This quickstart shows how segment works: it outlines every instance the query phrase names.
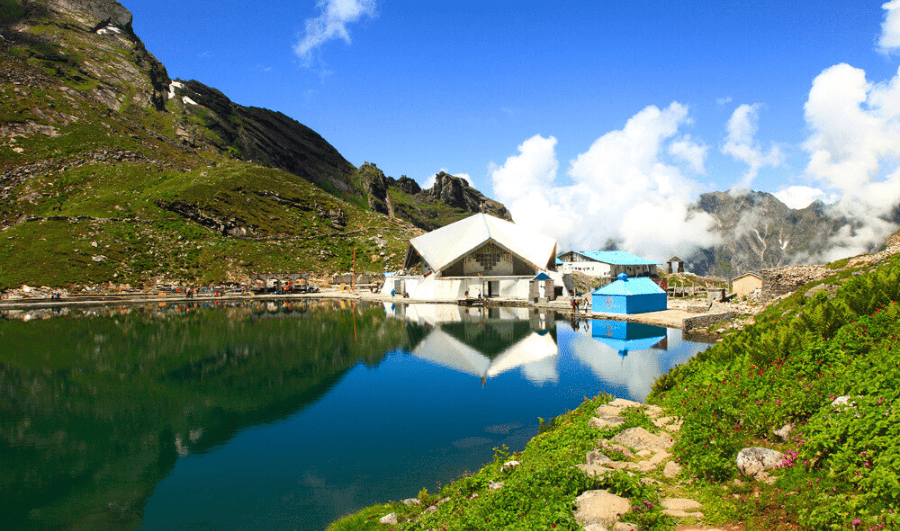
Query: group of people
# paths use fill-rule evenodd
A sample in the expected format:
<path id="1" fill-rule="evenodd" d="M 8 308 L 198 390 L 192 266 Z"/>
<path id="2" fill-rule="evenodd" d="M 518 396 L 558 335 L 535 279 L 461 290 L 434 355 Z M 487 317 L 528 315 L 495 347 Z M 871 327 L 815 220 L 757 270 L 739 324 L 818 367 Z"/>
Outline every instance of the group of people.
<path id="1" fill-rule="evenodd" d="M 585 311 L 590 311 L 590 301 L 589 296 L 585 295 L 582 300 L 577 294 L 572 297 L 571 304 L 573 312 L 577 312 L 580 308 Z"/>

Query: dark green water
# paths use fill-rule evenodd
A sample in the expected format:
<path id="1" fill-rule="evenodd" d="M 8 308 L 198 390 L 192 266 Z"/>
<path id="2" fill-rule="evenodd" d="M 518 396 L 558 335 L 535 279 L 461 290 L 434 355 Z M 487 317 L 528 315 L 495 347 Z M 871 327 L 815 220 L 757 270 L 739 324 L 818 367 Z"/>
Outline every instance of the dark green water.
<path id="1" fill-rule="evenodd" d="M 587 322 L 575 328 L 550 316 L 511 311 L 464 315 L 455 307 L 389 307 L 327 303 L 271 304 L 220 306 L 105 308 L 58 315 L 52 312 L 7 314 L 0 322 L 0 529 L 150 529 L 323 529 L 333 519 L 371 503 L 413 496 L 423 487 L 433 488 L 483 464 L 501 443 L 520 449 L 537 430 L 537 417 L 553 417 L 601 391 L 641 400 L 655 377 L 705 347 L 681 341 L 679 331 L 623 329 L 621 340 L 612 337 L 611 327 Z"/>

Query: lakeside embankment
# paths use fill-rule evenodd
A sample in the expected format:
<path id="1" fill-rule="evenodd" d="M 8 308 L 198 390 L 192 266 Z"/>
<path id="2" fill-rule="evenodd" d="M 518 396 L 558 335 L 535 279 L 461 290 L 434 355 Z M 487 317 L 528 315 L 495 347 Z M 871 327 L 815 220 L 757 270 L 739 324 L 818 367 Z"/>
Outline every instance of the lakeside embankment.
<path id="1" fill-rule="evenodd" d="M 183 291 L 155 290 L 150 291 L 94 290 L 53 298 L 53 291 L 48 289 L 34 291 L 35 296 L 27 296 L 19 293 L 13 298 L 0 299 L 0 310 L 21 310 L 127 304 L 189 303 L 219 301 L 328 299 L 398 304 L 457 304 L 457 301 L 416 299 L 370 292 L 326 288 L 316 293 L 263 293 L 222 291 L 218 294 L 200 292 L 189 298 Z M 667 310 L 634 315 L 609 314 L 581 308 L 573 312 L 569 298 L 548 302 L 537 303 L 516 299 L 484 299 L 483 304 L 487 307 L 525 307 L 540 310 L 548 310 L 578 318 L 639 322 L 664 327 L 688 330 L 704 328 L 714 323 L 730 320 L 739 312 L 734 305 L 670 299 Z"/>
<path id="2" fill-rule="evenodd" d="M 694 530 L 758 530 L 798 529 L 875 530 L 900 528 L 900 480 L 895 472 L 900 453 L 900 366 L 895 348 L 900 337 L 900 259 L 892 256 L 854 268 L 848 268 L 806 285 L 755 317 L 755 323 L 727 334 L 724 340 L 660 379 L 647 401 L 658 406 L 627 407 L 621 402 L 604 406 L 607 397 L 598 397 L 554 421 L 520 453 L 509 456 L 500 448 L 494 461 L 432 495 L 424 491 L 415 499 L 371 507 L 332 524 L 330 531 L 369 529 L 421 530 L 446 529 Z"/>

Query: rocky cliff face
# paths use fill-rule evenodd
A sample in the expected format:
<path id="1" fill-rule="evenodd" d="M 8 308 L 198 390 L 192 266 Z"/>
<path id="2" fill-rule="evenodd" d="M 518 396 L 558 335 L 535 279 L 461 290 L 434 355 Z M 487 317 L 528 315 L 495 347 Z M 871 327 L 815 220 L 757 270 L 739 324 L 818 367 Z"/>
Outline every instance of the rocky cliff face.
<path id="1" fill-rule="evenodd" d="M 429 190 L 424 190 L 413 180 L 405 176 L 395 179 L 387 176 L 373 164 L 366 161 L 357 172 L 358 179 L 366 193 L 369 208 L 389 216 L 408 220 L 421 229 L 430 231 L 474 213 L 487 213 L 511 221 L 512 217 L 504 205 L 488 198 L 468 184 L 464 179 L 441 172 L 436 177 L 435 184 Z"/>
<path id="2" fill-rule="evenodd" d="M 473 213 L 484 212 L 506 220 L 512 221 L 511 215 L 504 205 L 488 198 L 468 184 L 465 180 L 448 174 L 441 171 L 436 177 L 435 184 L 428 192 L 431 197 L 456 208 Z"/>
<path id="3" fill-rule="evenodd" d="M 115 0 L 48 0 L 48 4 L 51 9 L 74 18 L 94 31 L 111 25 L 133 34 L 132 25 L 133 17 L 131 12 Z"/>
<path id="4" fill-rule="evenodd" d="M 318 186 L 342 196 L 362 194 L 351 183 L 349 177 L 356 169 L 339 152 L 316 132 L 282 113 L 260 108 L 242 106 L 233 102 L 221 92 L 194 80 L 183 82 L 177 82 L 171 86 L 171 95 L 181 100 L 187 114 L 198 118 L 203 126 L 185 122 L 180 124 L 178 134 L 183 141 L 193 147 L 209 146 L 218 151 L 240 159 L 283 170 L 298 176 Z"/>
<path id="5" fill-rule="evenodd" d="M 830 237 L 849 222 L 845 219 L 831 214 L 823 203 L 816 202 L 803 209 L 795 210 L 788 207 L 771 194 L 762 192 L 751 192 L 740 194 L 733 194 L 726 192 L 714 192 L 701 195 L 694 208 L 712 215 L 718 222 L 717 231 L 724 242 L 715 248 L 703 249 L 687 259 L 687 269 L 700 274 L 711 274 L 727 277 L 737 276 L 745 272 L 779 267 L 791 264 L 808 263 L 825 247 Z"/>

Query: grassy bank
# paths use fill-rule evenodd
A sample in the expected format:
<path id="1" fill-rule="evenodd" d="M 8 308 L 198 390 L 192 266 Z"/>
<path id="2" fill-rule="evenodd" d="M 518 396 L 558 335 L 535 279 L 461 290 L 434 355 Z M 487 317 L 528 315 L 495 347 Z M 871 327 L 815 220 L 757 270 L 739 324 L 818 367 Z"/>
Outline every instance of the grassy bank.
<path id="1" fill-rule="evenodd" d="M 844 529 L 851 530 L 895 528 L 900 524 L 900 478 L 897 473 L 900 459 L 900 376 L 896 347 L 900 328 L 900 263 L 895 255 L 878 266 L 841 271 L 819 283 L 808 285 L 758 316 L 756 324 L 729 337 L 659 380 L 650 399 L 685 421 L 674 450 L 690 473 L 699 478 L 708 499 L 717 501 L 716 522 L 745 521 L 748 529 Z M 786 454 L 782 467 L 773 471 L 774 483 L 734 482 L 739 473 L 734 460 L 741 448 L 764 445 Z M 845 397 L 846 406 L 831 405 L 839 397 Z"/>

